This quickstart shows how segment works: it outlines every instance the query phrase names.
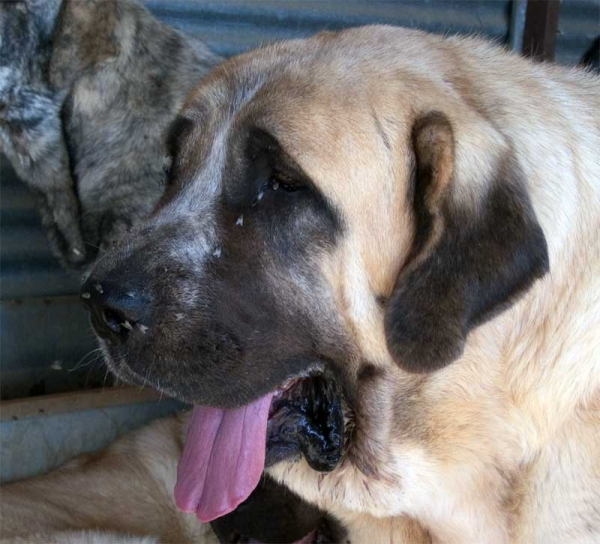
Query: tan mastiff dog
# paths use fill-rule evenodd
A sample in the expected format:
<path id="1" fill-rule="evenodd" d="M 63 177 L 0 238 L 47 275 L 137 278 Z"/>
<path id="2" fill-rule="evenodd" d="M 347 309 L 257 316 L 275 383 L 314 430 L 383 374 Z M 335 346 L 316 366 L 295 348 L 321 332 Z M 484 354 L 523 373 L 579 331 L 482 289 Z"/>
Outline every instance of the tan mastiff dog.
<path id="1" fill-rule="evenodd" d="M 168 394 L 196 404 L 178 471 L 175 498 L 178 506 L 206 522 L 233 511 L 257 486 L 262 468 L 310 502 L 333 514 L 347 529 L 350 542 L 438 542 L 503 543 L 596 542 L 600 541 L 600 79 L 582 71 L 532 63 L 479 40 L 441 37 L 393 27 L 368 27 L 278 44 L 237 57 L 217 68 L 191 95 L 171 133 L 173 160 L 167 193 L 154 217 L 96 266 L 81 293 L 110 367 L 126 381 L 150 384 Z"/>
<path id="2" fill-rule="evenodd" d="M 197 404 L 174 491 L 177 504 L 206 522 L 233 510 L 256 486 L 265 459 L 270 473 L 301 496 L 339 518 L 355 542 L 599 542 L 600 528 L 600 79 L 586 72 L 531 62 L 479 40 L 440 37 L 394 27 L 365 27 L 272 46 L 233 59 L 210 74 L 190 97 L 171 133 L 173 162 L 167 194 L 151 221 L 97 265 L 82 292 L 109 364 L 125 380 L 150 383 L 169 394 Z M 345 417 L 336 417 L 338 403 Z"/>

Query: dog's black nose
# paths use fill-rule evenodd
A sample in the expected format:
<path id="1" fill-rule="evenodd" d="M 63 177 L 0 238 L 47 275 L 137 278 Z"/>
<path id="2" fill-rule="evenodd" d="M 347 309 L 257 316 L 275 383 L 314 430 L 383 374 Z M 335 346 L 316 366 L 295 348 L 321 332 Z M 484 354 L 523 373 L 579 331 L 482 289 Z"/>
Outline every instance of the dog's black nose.
<path id="1" fill-rule="evenodd" d="M 137 326 L 143 331 L 144 327 L 140 322 L 144 315 L 147 305 L 143 297 L 136 290 L 125 289 L 110 282 L 103 282 L 89 278 L 82 286 L 80 296 L 86 308 L 91 313 L 91 322 L 95 331 L 100 337 L 110 341 L 117 341 L 122 342 L 126 341 L 130 333 Z"/>

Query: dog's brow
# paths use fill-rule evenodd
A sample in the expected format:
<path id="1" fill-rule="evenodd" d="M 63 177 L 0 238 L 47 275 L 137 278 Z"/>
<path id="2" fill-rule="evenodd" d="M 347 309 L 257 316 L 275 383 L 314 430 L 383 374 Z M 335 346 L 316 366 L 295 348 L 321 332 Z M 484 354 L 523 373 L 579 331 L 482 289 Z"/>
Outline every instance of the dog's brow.
<path id="1" fill-rule="evenodd" d="M 294 156 L 294 151 L 292 147 L 286 144 L 283 138 L 279 137 L 276 132 L 260 126 L 256 126 L 255 138 L 256 134 L 272 153 L 277 152 L 279 159 L 277 167 L 283 172 L 293 176 L 307 185 L 316 188 L 311 178 L 306 172 L 299 162 Z"/>
<path id="2" fill-rule="evenodd" d="M 259 140 L 266 149 L 271 152 L 278 151 L 285 160 L 292 167 L 302 172 L 303 171 L 294 157 L 293 151 L 290 146 L 286 145 L 285 140 L 278 135 L 277 132 L 257 124 L 252 132 L 252 137 Z"/>

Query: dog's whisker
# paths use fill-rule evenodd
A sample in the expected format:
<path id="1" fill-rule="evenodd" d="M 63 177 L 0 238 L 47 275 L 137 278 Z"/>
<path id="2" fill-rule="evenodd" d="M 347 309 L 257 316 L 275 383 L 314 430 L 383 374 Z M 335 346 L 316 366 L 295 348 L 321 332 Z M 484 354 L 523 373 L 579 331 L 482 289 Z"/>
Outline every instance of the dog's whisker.
<path id="1" fill-rule="evenodd" d="M 145 376 L 142 384 L 140 388 L 139 387 L 139 391 L 142 391 L 145 387 L 147 382 L 156 362 L 156 356 L 155 354 L 153 361 L 148 370 Z"/>
<path id="2" fill-rule="evenodd" d="M 103 250 L 101 247 L 86 241 L 84 241 L 83 244 L 91 247 L 100 251 L 104 251 Z"/>
<path id="3" fill-rule="evenodd" d="M 108 376 L 110 372 L 110 370 L 107 365 L 105 375 L 103 380 L 102 391 L 104 392 L 106 387 L 106 383 Z"/>
<path id="4" fill-rule="evenodd" d="M 96 348 L 87 353 L 77 362 L 75 366 L 69 369 L 67 369 L 67 372 L 71 372 L 75 371 L 84 366 L 86 366 L 92 362 L 84 363 L 84 361 L 91 355 L 96 354 L 99 352 L 101 352 L 101 348 Z"/>
<path id="5" fill-rule="evenodd" d="M 86 378 L 85 384 L 84 385 L 84 389 L 88 389 L 88 385 L 91 374 L 95 367 L 98 362 L 101 361 L 101 358 L 97 358 L 93 361 L 92 365 L 88 371 Z"/>

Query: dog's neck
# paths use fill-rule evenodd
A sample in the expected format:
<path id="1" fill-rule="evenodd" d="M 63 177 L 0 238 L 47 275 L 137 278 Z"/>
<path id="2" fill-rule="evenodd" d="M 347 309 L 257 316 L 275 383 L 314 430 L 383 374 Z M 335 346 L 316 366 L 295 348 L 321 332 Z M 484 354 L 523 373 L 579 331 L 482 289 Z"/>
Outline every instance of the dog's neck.
<path id="1" fill-rule="evenodd" d="M 494 320 L 472 333 L 465 356 L 456 365 L 476 364 L 474 353 L 495 362 L 492 366 L 498 373 L 497 386 L 514 412 L 516 426 L 533 426 L 536 432 L 522 433 L 538 442 L 529 446 L 543 447 L 573 416 L 589 409 L 589 405 L 600 393 L 599 369 L 600 365 L 600 250 L 596 236 L 600 229 L 600 220 L 584 210 L 573 217 L 568 232 L 564 232 L 562 243 L 551 246 L 550 273 L 536 283 L 528 293 L 511 308 Z M 573 190 L 567 186 L 558 191 Z M 588 193 L 587 198 L 595 198 Z M 490 378 L 480 377 L 485 381 Z"/>
<path id="2" fill-rule="evenodd" d="M 515 310 L 515 323 L 511 326 L 507 344 L 510 348 L 505 357 L 506 366 L 507 389 L 517 405 L 526 403 L 528 411 L 543 435 L 548 437 L 578 409 L 584 408 L 590 397 L 600 389 L 599 381 L 600 349 L 598 334 L 600 330 L 600 306 L 597 298 L 600 290 L 598 279 L 598 257 L 590 254 L 594 250 L 591 244 L 572 244 L 578 248 L 578 254 L 571 248 L 565 248 L 563 259 L 572 261 L 565 267 L 570 273 L 561 271 L 558 262 L 555 272 L 539 284 L 524 303 Z M 594 307 L 593 311 L 582 314 L 580 308 Z M 534 357 L 542 364 L 531 364 Z"/>

